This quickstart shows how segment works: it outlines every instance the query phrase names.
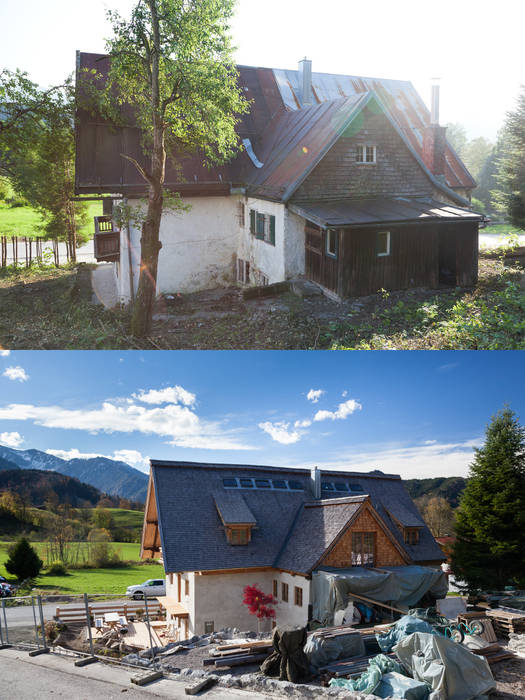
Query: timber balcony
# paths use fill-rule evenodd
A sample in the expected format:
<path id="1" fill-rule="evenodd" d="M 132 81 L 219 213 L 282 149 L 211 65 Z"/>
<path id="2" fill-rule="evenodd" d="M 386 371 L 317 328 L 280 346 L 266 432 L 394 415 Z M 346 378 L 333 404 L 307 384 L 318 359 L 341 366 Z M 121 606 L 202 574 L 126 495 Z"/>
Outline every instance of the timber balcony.
<path id="1" fill-rule="evenodd" d="M 99 216 L 94 218 L 95 227 L 94 244 L 94 253 L 95 257 L 98 262 L 114 262 L 119 260 L 120 256 L 120 231 L 114 228 L 111 216 Z"/>

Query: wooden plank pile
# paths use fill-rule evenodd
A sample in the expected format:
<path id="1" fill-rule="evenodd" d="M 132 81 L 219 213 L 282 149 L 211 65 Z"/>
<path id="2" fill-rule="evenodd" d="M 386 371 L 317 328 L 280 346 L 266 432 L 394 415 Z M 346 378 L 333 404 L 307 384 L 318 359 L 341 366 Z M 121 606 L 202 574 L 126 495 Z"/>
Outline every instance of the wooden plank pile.
<path id="1" fill-rule="evenodd" d="M 499 637 L 509 637 L 510 633 L 522 634 L 525 633 L 525 612 L 513 612 L 499 608 L 487 610 L 486 614 L 491 620 L 493 624 L 495 633 Z"/>
<path id="2" fill-rule="evenodd" d="M 272 639 L 262 640 L 219 645 L 211 652 L 211 656 L 203 660 L 203 665 L 208 666 L 213 665 L 217 668 L 238 666 L 259 663 L 268 657 L 272 649 Z"/>
<path id="3" fill-rule="evenodd" d="M 375 652 L 374 654 L 363 656 L 337 660 L 330 664 L 319 669 L 322 679 L 323 676 L 336 677 L 347 677 L 358 676 L 368 669 L 369 661 L 378 655 Z M 384 655 L 397 661 L 397 659 L 393 652 Z"/>
<path id="4" fill-rule="evenodd" d="M 501 661 L 517 657 L 512 650 L 505 649 L 495 642 L 483 648 L 477 649 L 470 649 L 474 654 L 485 657 L 490 665 L 492 665 Z"/>

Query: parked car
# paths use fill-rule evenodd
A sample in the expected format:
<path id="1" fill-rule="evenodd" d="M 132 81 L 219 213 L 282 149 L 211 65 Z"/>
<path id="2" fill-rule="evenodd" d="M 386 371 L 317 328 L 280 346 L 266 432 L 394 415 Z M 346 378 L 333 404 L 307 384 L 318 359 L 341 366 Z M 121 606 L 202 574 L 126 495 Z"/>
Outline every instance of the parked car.
<path id="1" fill-rule="evenodd" d="M 0 598 L 9 597 L 13 595 L 14 591 L 14 587 L 12 586 L 4 580 L 4 582 L 0 581 Z"/>
<path id="2" fill-rule="evenodd" d="M 166 595 L 166 587 L 165 580 L 161 579 L 150 579 L 143 583 L 138 585 L 129 586 L 126 591 L 126 596 L 138 600 L 143 599 L 145 596 L 149 598 L 151 597 L 164 596 Z"/>

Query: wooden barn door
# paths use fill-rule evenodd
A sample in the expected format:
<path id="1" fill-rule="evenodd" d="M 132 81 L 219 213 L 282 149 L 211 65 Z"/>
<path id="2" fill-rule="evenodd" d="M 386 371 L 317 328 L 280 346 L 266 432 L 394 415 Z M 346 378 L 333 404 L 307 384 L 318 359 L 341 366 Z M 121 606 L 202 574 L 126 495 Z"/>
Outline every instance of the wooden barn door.
<path id="1" fill-rule="evenodd" d="M 308 222 L 305 227 L 305 269 L 306 277 L 311 280 L 339 294 L 339 272 L 340 238 L 340 232 L 335 230 L 336 239 L 335 250 L 335 255 L 328 255 L 327 250 L 326 231 Z"/>
<path id="2" fill-rule="evenodd" d="M 322 285 L 323 239 L 322 230 L 313 224 L 307 223 L 305 227 L 305 272 L 307 278 Z"/>

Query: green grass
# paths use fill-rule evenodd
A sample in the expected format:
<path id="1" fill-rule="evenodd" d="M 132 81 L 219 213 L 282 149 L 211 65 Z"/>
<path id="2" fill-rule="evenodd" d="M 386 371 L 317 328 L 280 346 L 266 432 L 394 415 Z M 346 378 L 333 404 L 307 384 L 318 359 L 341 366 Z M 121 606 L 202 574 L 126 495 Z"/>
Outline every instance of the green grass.
<path id="1" fill-rule="evenodd" d="M 126 589 L 130 585 L 139 584 L 151 578 L 164 577 L 164 571 L 162 566 L 158 564 L 139 564 L 140 545 L 132 543 L 112 543 L 115 549 L 123 560 L 129 560 L 135 562 L 125 568 L 111 569 L 85 569 L 71 570 L 67 576 L 54 576 L 40 575 L 35 582 L 35 587 L 44 591 L 59 591 L 71 594 L 77 594 L 87 592 L 93 594 L 124 594 Z M 6 572 L 4 564 L 8 557 L 7 550 L 11 543 L 5 542 L 0 542 L 0 574 L 13 581 L 13 577 Z M 32 543 L 41 556 L 45 553 L 46 543 Z"/>
<path id="2" fill-rule="evenodd" d="M 9 207 L 4 203 L 0 201 L 0 235 L 12 237 L 14 236 L 23 237 L 37 237 L 42 235 L 37 228 L 42 224 L 42 219 L 39 213 L 31 207 Z M 87 203 L 88 219 L 87 223 L 79 229 L 80 236 L 84 239 L 88 239 L 93 236 L 94 231 L 93 216 L 102 215 L 102 203 L 98 201 L 91 201 Z"/>
<path id="3" fill-rule="evenodd" d="M 510 234 L 525 235 L 525 230 L 514 227 L 509 224 L 494 224 L 486 227 L 487 228 L 480 229 L 480 234 L 498 235 L 498 236 Z"/>
<path id="4" fill-rule="evenodd" d="M 135 528 L 139 527 L 141 531 L 144 520 L 144 513 L 141 511 L 131 510 L 116 508 L 106 508 L 105 510 L 109 511 L 112 515 L 113 521 L 117 527 L 126 528 Z"/>

